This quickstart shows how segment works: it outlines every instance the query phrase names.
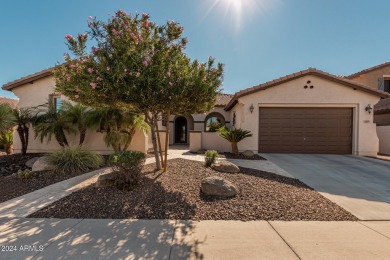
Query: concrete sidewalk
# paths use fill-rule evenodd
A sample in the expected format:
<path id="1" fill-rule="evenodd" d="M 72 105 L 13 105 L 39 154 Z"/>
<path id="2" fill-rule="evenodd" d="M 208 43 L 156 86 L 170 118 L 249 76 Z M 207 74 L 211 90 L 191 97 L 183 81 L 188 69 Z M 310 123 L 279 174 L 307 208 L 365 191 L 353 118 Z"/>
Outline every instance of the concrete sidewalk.
<path id="1" fill-rule="evenodd" d="M 166 220 L 140 220 L 42 219 L 0 219 L 0 246 L 4 249 L 0 253 L 0 259 L 355 259 L 390 259 L 390 222 L 307 222 L 253 221 L 248 222 L 236 221 L 202 221 L 198 222 Z"/>

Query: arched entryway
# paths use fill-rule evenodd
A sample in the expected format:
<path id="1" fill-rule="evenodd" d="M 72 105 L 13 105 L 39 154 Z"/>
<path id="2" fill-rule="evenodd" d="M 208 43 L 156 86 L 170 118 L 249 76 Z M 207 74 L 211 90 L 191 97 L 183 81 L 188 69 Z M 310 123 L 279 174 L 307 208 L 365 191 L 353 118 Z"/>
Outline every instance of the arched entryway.
<path id="1" fill-rule="evenodd" d="M 186 118 L 182 116 L 180 116 L 175 119 L 175 143 L 188 143 L 188 135 L 187 137 L 188 129 L 188 123 Z"/>

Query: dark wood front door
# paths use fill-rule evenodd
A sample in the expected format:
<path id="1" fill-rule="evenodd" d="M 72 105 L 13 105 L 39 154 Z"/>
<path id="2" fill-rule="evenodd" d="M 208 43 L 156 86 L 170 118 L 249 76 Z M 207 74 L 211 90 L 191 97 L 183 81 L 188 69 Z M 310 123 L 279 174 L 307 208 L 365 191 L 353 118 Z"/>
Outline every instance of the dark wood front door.
<path id="1" fill-rule="evenodd" d="M 184 117 L 180 117 L 177 117 L 175 121 L 175 143 L 187 143 L 187 119 Z"/>
<path id="2" fill-rule="evenodd" d="M 304 108 L 274 107 L 272 108 L 259 108 L 259 152 L 280 153 L 310 153 L 333 154 L 352 154 L 352 135 L 353 119 L 352 108 Z"/>

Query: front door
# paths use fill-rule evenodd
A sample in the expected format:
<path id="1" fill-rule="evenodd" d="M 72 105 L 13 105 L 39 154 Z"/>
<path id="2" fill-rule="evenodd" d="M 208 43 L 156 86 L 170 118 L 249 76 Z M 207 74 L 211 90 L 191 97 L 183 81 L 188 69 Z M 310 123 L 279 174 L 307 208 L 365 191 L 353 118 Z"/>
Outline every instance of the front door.
<path id="1" fill-rule="evenodd" d="M 181 117 L 177 117 L 175 121 L 175 143 L 187 143 L 187 121 L 185 117 L 179 116 Z"/>

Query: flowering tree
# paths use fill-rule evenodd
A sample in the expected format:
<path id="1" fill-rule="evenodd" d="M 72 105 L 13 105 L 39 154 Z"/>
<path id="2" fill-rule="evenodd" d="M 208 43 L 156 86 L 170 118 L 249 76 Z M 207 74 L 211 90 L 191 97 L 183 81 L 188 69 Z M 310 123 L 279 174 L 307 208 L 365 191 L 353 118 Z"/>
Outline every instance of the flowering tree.
<path id="1" fill-rule="evenodd" d="M 89 25 L 90 31 L 85 34 L 80 34 L 75 38 L 70 35 L 66 35 L 67 44 L 74 57 L 65 54 L 65 64 L 57 67 L 55 72 L 56 78 L 56 89 L 67 96 L 72 100 L 89 106 L 98 107 L 102 105 L 133 110 L 143 114 L 151 129 L 152 140 L 156 159 L 157 170 L 161 168 L 160 159 L 157 147 L 157 121 L 162 113 L 190 114 L 197 112 L 205 112 L 212 107 L 222 81 L 223 69 L 222 64 L 218 64 L 217 68 L 214 67 L 214 61 L 211 57 L 207 63 L 192 61 L 184 54 L 183 50 L 188 41 L 182 36 L 183 28 L 173 21 L 168 21 L 165 25 L 158 26 L 152 22 L 147 14 L 131 16 L 120 10 L 107 22 L 100 21 L 90 17 Z M 86 42 L 89 36 L 96 43 L 91 52 L 87 52 Z"/>

